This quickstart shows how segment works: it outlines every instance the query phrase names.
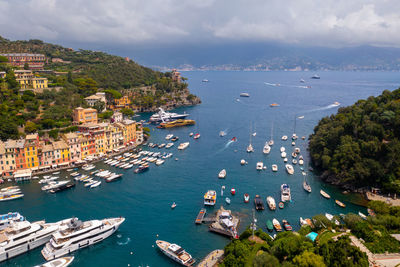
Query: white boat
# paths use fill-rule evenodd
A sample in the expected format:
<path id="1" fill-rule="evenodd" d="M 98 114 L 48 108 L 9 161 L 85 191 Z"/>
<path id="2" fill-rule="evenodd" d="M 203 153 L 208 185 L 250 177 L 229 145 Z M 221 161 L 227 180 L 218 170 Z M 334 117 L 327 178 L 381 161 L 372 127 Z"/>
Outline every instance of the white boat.
<path id="1" fill-rule="evenodd" d="M 274 141 L 272 139 L 268 141 L 268 145 L 270 146 L 274 145 Z"/>
<path id="2" fill-rule="evenodd" d="M 303 159 L 299 159 L 299 162 L 298 160 L 299 165 L 303 165 L 304 163 Z"/>
<path id="3" fill-rule="evenodd" d="M 331 198 L 329 194 L 328 194 L 324 191 L 321 189 L 320 192 L 321 195 L 326 198 L 329 199 Z"/>
<path id="4" fill-rule="evenodd" d="M 285 141 L 289 138 L 285 135 L 284 136 L 283 135 L 281 139 L 284 141 Z"/>
<path id="5" fill-rule="evenodd" d="M 240 162 L 241 165 L 245 165 L 246 163 L 246 162 L 243 158 Z"/>
<path id="6" fill-rule="evenodd" d="M 303 185 L 303 189 L 308 192 L 311 193 L 312 191 L 311 187 L 304 178 Z"/>
<path id="7" fill-rule="evenodd" d="M 219 134 L 220 137 L 222 137 L 226 135 L 226 132 L 224 131 L 220 131 Z"/>
<path id="8" fill-rule="evenodd" d="M 288 164 L 286 164 L 285 167 L 288 173 L 288 174 L 292 175 L 294 173 L 294 169 L 292 165 Z"/>
<path id="9" fill-rule="evenodd" d="M 179 119 L 183 119 L 190 115 L 186 113 L 182 114 L 181 114 L 166 112 L 161 108 L 159 108 L 159 112 L 152 115 L 149 120 L 151 122 L 157 122 L 174 120 Z"/>
<path id="10" fill-rule="evenodd" d="M 194 258 L 187 252 L 177 244 L 172 244 L 168 242 L 160 240 L 157 240 L 156 243 L 158 247 L 163 253 L 165 255 L 176 262 L 184 266 L 192 266 L 195 262 Z"/>
<path id="11" fill-rule="evenodd" d="M 291 201 L 291 196 L 290 187 L 286 184 L 282 184 L 281 187 L 281 200 L 282 202 Z"/>
<path id="12" fill-rule="evenodd" d="M 292 141 L 291 144 L 293 146 L 295 146 L 296 145 L 294 141 Z"/>
<path id="13" fill-rule="evenodd" d="M 155 163 L 157 166 L 162 165 L 165 161 L 166 160 L 158 159 Z"/>
<path id="14" fill-rule="evenodd" d="M 221 195 L 222 197 L 225 189 L 225 186 L 223 185 L 221 188 Z"/>
<path id="15" fill-rule="evenodd" d="M 165 138 L 166 140 L 170 140 L 173 136 L 173 134 L 168 134 Z"/>
<path id="16" fill-rule="evenodd" d="M 254 152 L 254 149 L 252 145 L 250 143 L 247 147 L 247 152 L 249 153 Z"/>
<path id="17" fill-rule="evenodd" d="M 188 142 L 183 142 L 185 143 L 181 143 L 178 147 L 179 150 L 183 150 L 187 148 L 188 147 L 190 143 Z"/>
<path id="18" fill-rule="evenodd" d="M 224 169 L 220 171 L 218 175 L 218 178 L 225 178 L 227 173 L 225 169 Z"/>
<path id="19" fill-rule="evenodd" d="M 285 147 L 281 147 L 280 150 L 280 152 L 285 152 Z"/>
<path id="20" fill-rule="evenodd" d="M 289 161 L 288 160 L 285 156 L 284 161 L 285 163 Z"/>
<path id="21" fill-rule="evenodd" d="M 50 240 L 41 251 L 43 257 L 47 260 L 51 260 L 71 253 L 77 250 L 99 242 L 105 239 L 113 234 L 126 219 L 122 217 L 117 218 L 112 218 L 100 220 L 94 220 L 83 222 L 74 217 L 61 225 L 59 231 L 55 232 Z"/>
<path id="22" fill-rule="evenodd" d="M 74 258 L 73 256 L 69 257 L 64 257 L 58 258 L 54 260 L 44 263 L 40 265 L 36 265 L 35 267 L 64 267 L 68 266 L 73 262 Z"/>
<path id="23" fill-rule="evenodd" d="M 292 136 L 292 140 L 297 140 L 298 138 L 299 137 L 295 134 L 297 133 L 293 133 Z"/>
<path id="24" fill-rule="evenodd" d="M 263 153 L 265 154 L 269 154 L 271 149 L 271 148 L 268 144 L 267 142 L 266 142 L 263 149 Z"/>
<path id="25" fill-rule="evenodd" d="M 263 170 L 264 165 L 263 162 L 257 162 L 256 169 L 257 170 Z"/>
<path id="26" fill-rule="evenodd" d="M 305 226 L 308 225 L 307 221 L 305 220 L 301 217 L 299 218 L 300 224 L 301 226 Z"/>
<path id="27" fill-rule="evenodd" d="M 0 262 L 4 261 L 13 257 L 17 256 L 30 250 L 32 250 L 44 244 L 49 241 L 53 233 L 58 230 L 60 223 L 46 223 L 43 221 L 32 223 L 25 221 L 21 221 L 19 222 L 15 222 L 1 232 L 0 237 L 1 237 L 0 250 Z"/>
<path id="28" fill-rule="evenodd" d="M 367 218 L 367 216 L 359 211 L 358 214 L 362 219 L 366 220 Z"/>
<path id="29" fill-rule="evenodd" d="M 50 182 L 46 185 L 41 188 L 42 191 L 47 191 L 58 188 L 70 182 L 69 180 L 65 180 L 61 181 L 54 181 Z"/>
<path id="30" fill-rule="evenodd" d="M 292 159 L 292 162 L 295 166 L 297 164 L 297 160 L 296 159 Z"/>
<path id="31" fill-rule="evenodd" d="M 272 171 L 277 172 L 278 170 L 278 166 L 275 164 L 273 164 L 272 167 Z"/>
<path id="32" fill-rule="evenodd" d="M 90 185 L 90 188 L 94 188 L 99 186 L 102 182 L 101 181 L 97 181 L 97 182 Z"/>
<path id="33" fill-rule="evenodd" d="M 0 215 L 0 230 L 1 230 L 7 227 L 11 224 L 15 222 L 24 221 L 25 219 L 20 213 L 16 212 L 8 212 L 10 213 Z"/>
<path id="34" fill-rule="evenodd" d="M 266 200 L 268 205 L 271 211 L 272 210 L 276 210 L 276 204 L 275 200 L 272 196 L 268 196 Z"/>
<path id="35" fill-rule="evenodd" d="M 287 155 L 286 152 L 282 152 L 281 155 L 282 158 L 286 158 Z"/>
<path id="36" fill-rule="evenodd" d="M 242 92 L 244 93 L 240 93 L 240 97 L 250 97 L 249 93 L 248 93 Z"/>
<path id="37" fill-rule="evenodd" d="M 168 143 L 165 147 L 167 149 L 172 148 L 170 147 L 174 146 L 174 143 L 170 142 L 172 143 Z"/>
<path id="38" fill-rule="evenodd" d="M 214 206 L 216 203 L 216 191 L 214 190 L 209 190 L 205 193 L 204 198 L 204 205 L 210 206 Z"/>
<path id="39" fill-rule="evenodd" d="M 326 213 L 325 212 L 325 216 L 329 221 L 330 219 L 330 221 L 334 218 L 332 214 Z"/>
<path id="40" fill-rule="evenodd" d="M 88 164 L 86 164 L 82 166 L 82 169 L 86 171 L 89 171 L 95 168 L 96 168 L 96 166 L 92 164 L 86 165 Z"/>
<path id="41" fill-rule="evenodd" d="M 226 197 L 225 200 L 227 204 L 230 204 L 231 202 L 230 198 Z"/>
<path id="42" fill-rule="evenodd" d="M 37 183 L 41 184 L 48 183 L 52 181 L 56 180 L 60 177 L 48 177 L 50 178 L 46 178 L 39 180 L 39 182 Z"/>
<path id="43" fill-rule="evenodd" d="M 171 209 L 174 209 L 177 205 L 174 201 L 171 206 Z"/>

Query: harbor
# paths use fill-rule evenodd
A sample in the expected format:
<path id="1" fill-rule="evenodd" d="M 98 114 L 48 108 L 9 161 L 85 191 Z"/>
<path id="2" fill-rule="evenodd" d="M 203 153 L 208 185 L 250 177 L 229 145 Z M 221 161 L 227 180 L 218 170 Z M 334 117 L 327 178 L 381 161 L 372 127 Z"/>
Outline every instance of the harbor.
<path id="1" fill-rule="evenodd" d="M 270 80 L 283 84 L 286 79 L 298 82 L 301 73 L 277 72 L 255 73 L 251 72 L 219 73 L 207 72 L 207 78 L 213 82 L 201 83 L 205 72 L 192 72 L 185 74 L 203 101 L 202 105 L 174 110 L 178 114 L 189 113 L 188 118 L 196 120 L 196 125 L 158 130 L 154 124 L 149 125 L 150 137 L 146 146 L 138 146 L 143 151 L 154 152 L 151 156 L 142 154 L 140 159 L 152 157 L 157 152 L 174 154 L 159 166 L 148 161 L 150 167 L 146 172 L 135 174 L 136 165 L 129 169 L 119 168 L 106 163 L 105 159 L 87 163 L 95 165 L 94 169 L 86 171 L 80 168 L 67 173 L 68 168 L 61 169 L 58 175 L 60 181 L 74 172 L 87 175 L 103 183 L 96 188 L 84 187 L 85 182 L 75 181 L 76 186 L 67 190 L 53 194 L 42 191 L 38 181 L 48 174 L 40 174 L 38 179 L 18 183 L 24 198 L 0 203 L 1 215 L 15 210 L 31 221 L 45 220 L 53 223 L 76 215 L 82 221 L 123 216 L 125 221 L 116 233 L 97 245 L 75 252 L 73 266 L 129 266 L 176 266 L 174 262 L 158 251 L 155 241 L 160 239 L 179 244 L 200 263 L 211 251 L 224 248 L 231 238 L 224 235 L 211 232 L 208 227 L 214 222 L 206 220 L 213 218 L 221 206 L 235 214 L 240 212 L 239 234 L 251 223 L 255 196 L 259 195 L 265 205 L 265 210 L 255 212 L 258 227 L 266 231 L 266 222 L 275 218 L 280 222 L 287 219 L 295 231 L 300 228 L 299 218 L 310 218 L 317 214 L 362 213 L 367 214 L 366 209 L 352 203 L 352 194 L 342 194 L 341 190 L 321 182 L 315 174 L 308 170 L 309 159 L 306 150 L 307 140 L 302 140 L 301 136 L 308 136 L 319 119 L 336 112 L 337 108 L 326 108 L 337 100 L 344 105 L 351 104 L 360 97 L 380 93 L 382 88 L 349 86 L 350 81 L 366 79 L 371 82 L 383 79 L 396 81 L 397 77 L 375 73 L 354 73 L 348 76 L 337 73 L 324 73 L 324 86 L 315 90 L 317 85 L 303 91 L 282 86 L 278 89 L 266 87 L 264 82 Z M 284 145 L 291 162 L 291 150 L 298 146 L 304 158 L 304 169 L 307 173 L 307 181 L 313 190 L 310 194 L 303 189 L 304 177 L 298 164 L 294 166 L 294 174 L 288 174 L 279 150 Z M 6 262 L 4 266 L 30 266 L 43 263 L 44 259 L 39 250 L 34 250 Z M 121 179 L 109 183 L 89 173 L 101 169 L 123 175 Z M 284 182 L 290 186 L 292 201 L 285 202 L 283 210 L 278 207 L 281 197 L 281 186 Z M 204 206 L 204 193 L 214 189 L 217 193 L 215 206 Z M 247 153 L 250 120 L 254 122 L 257 134 L 251 141 L 255 152 Z M 264 143 L 271 138 L 271 122 L 274 121 L 273 134 L 275 143 L 267 156 L 263 152 Z M 305 117 L 297 122 L 296 133 L 299 137 L 294 148 L 291 143 L 295 113 Z M 268 195 L 276 200 L 276 211 L 271 211 L 265 203 Z M 246 87 L 251 97 L 235 100 Z M 201 224 L 195 223 L 201 208 L 206 210 L 204 218 L 200 216 Z M 180 138 L 174 142 L 164 139 L 169 133 Z M 260 160 L 267 169 L 257 171 L 256 166 Z M 219 179 L 218 175 L 222 168 L 226 170 L 225 179 Z M 191 143 L 183 150 L 178 150 L 179 143 Z M 175 143 L 171 148 L 157 148 L 162 144 Z M 325 199 L 320 193 L 321 189 L 330 195 L 331 199 Z M 134 151 L 124 151 L 131 154 L 125 164 L 133 160 Z M 152 114 L 141 114 L 140 118 L 147 121 Z M 341 90 L 336 83 L 339 78 L 344 79 Z M 247 193 L 251 200 L 246 204 L 243 195 Z M 195 139 L 190 133 L 200 133 L 202 137 Z M 279 103 L 280 107 L 270 108 L 269 103 Z M 346 207 L 339 207 L 334 200 L 340 200 Z M 106 157 L 115 160 L 121 153 Z M 277 172 L 272 171 L 272 164 L 277 164 Z M 281 141 L 282 135 L 287 135 L 289 140 Z M 244 81 L 236 82 L 235 75 Z M 231 194 L 232 187 L 236 190 L 236 195 Z M 2 187 L 15 185 L 7 182 Z M 240 165 L 243 158 L 248 164 Z M 352 90 L 356 95 L 347 95 Z M 177 207 L 171 209 L 173 201 Z M 224 200 L 230 198 L 230 205 Z M 225 189 L 221 196 L 222 185 Z M 222 130 L 226 135 L 220 136 Z M 150 143 L 157 146 L 149 147 Z"/>

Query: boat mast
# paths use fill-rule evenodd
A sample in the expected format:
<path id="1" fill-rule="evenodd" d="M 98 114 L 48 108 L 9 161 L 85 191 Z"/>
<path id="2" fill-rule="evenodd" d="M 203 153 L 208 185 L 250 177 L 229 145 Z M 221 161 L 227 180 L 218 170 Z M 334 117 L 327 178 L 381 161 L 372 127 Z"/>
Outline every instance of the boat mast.
<path id="1" fill-rule="evenodd" d="M 296 131 L 296 120 L 297 116 L 295 113 L 294 124 L 294 128 L 293 132 L 295 135 Z"/>
<path id="2" fill-rule="evenodd" d="M 273 126 L 274 124 L 272 120 L 271 133 L 271 140 L 273 140 Z"/>

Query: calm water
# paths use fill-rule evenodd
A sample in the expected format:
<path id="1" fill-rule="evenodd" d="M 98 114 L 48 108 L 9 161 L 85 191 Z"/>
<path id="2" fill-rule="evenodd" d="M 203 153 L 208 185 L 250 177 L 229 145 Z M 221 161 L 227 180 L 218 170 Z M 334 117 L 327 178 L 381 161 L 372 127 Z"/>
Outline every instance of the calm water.
<path id="1" fill-rule="evenodd" d="M 290 184 L 293 201 L 282 210 L 257 212 L 258 226 L 265 228 L 265 220 L 275 218 L 288 220 L 297 229 L 299 217 L 309 217 L 319 213 L 357 212 L 365 209 L 348 202 L 348 196 L 342 195 L 339 190 L 320 183 L 319 179 L 309 174 L 308 179 L 313 191 L 310 195 L 301 188 L 303 179 L 299 167 L 295 166 L 295 175 L 289 176 L 284 170 L 284 164 L 280 156 L 279 148 L 284 145 L 289 152 L 292 148 L 289 141 L 283 142 L 279 138 L 284 135 L 292 136 L 295 117 L 304 116 L 296 121 L 296 132 L 298 136 L 308 136 L 320 118 L 336 112 L 338 108 L 331 105 L 337 101 L 343 106 L 349 105 L 358 99 L 380 94 L 384 89 L 394 90 L 399 86 L 400 76 L 396 73 L 322 72 L 320 81 L 308 79 L 314 73 L 288 72 L 185 72 L 184 76 L 188 77 L 191 91 L 202 98 L 203 103 L 195 107 L 178 109 L 178 113 L 186 110 L 197 122 L 197 126 L 168 130 L 151 129 L 151 142 L 165 142 L 164 138 L 169 132 L 179 136 L 181 141 L 190 141 L 190 147 L 184 151 L 177 151 L 176 147 L 171 149 L 178 161 L 170 159 L 160 167 L 152 166 L 149 172 L 135 176 L 131 170 L 114 169 L 125 174 L 122 180 L 111 184 L 103 184 L 95 189 L 88 189 L 79 184 L 73 189 L 53 195 L 42 192 L 36 181 L 21 186 L 25 195 L 24 199 L 0 203 L 0 212 L 19 211 L 31 221 L 45 219 L 51 222 L 74 216 L 84 220 L 117 216 L 123 216 L 127 219 L 118 232 L 100 244 L 76 252 L 73 266 L 150 266 L 176 266 L 152 246 L 157 238 L 180 244 L 199 260 L 212 250 L 223 247 L 230 241 L 225 237 L 209 232 L 206 225 L 195 225 L 194 220 L 198 212 L 203 206 L 203 195 L 209 188 L 218 191 L 217 207 L 206 209 L 210 214 L 222 204 L 226 206 L 224 200 L 233 186 L 238 193 L 231 198 L 232 202 L 229 208 L 242 214 L 241 231 L 250 223 L 253 203 L 243 204 L 243 193 L 260 194 L 264 200 L 270 194 L 278 200 L 280 196 L 280 184 L 286 183 Z M 39 249 L 6 262 L 3 266 L 30 266 L 44 262 Z M 334 200 L 323 199 L 319 193 L 320 187 L 330 193 L 333 199 L 337 198 L 347 204 L 347 208 L 343 209 L 334 204 Z M 262 148 L 266 140 L 270 140 L 272 124 L 275 143 L 269 156 L 262 155 Z M 248 155 L 245 151 L 249 142 L 250 124 L 257 135 L 251 139 L 256 152 Z M 256 172 L 256 161 L 263 161 L 268 167 L 267 171 Z M 307 165 L 306 142 L 298 139 L 296 146 L 301 147 Z M 227 177 L 224 181 L 217 178 L 218 172 L 223 168 L 227 169 Z M 202 137 L 198 140 L 190 140 L 189 132 L 200 132 Z M 241 92 L 248 92 L 252 97 L 238 99 Z M 278 163 L 279 171 L 273 174 L 270 166 Z M 226 186 L 225 196 L 221 197 L 219 192 L 222 185 Z M 229 145 L 228 140 L 234 136 L 239 140 Z M 169 207 L 174 200 L 178 205 L 174 211 Z M 249 162 L 247 166 L 239 165 L 242 158 Z M 269 103 L 279 103 L 280 107 L 270 108 Z M 220 130 L 226 130 L 227 136 L 219 137 Z M 201 83 L 204 78 L 210 79 L 210 83 Z M 302 77 L 307 81 L 304 85 L 299 82 Z M 311 84 L 311 88 L 298 87 Z M 98 167 L 108 167 L 99 162 Z M 148 113 L 141 118 L 148 118 Z"/>

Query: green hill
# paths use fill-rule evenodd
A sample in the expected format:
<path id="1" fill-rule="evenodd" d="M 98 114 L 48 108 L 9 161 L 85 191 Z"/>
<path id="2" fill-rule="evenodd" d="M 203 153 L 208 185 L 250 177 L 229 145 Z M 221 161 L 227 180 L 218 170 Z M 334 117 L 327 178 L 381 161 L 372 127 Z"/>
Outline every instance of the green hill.
<path id="1" fill-rule="evenodd" d="M 386 90 L 379 96 L 369 98 L 365 100 L 360 100 L 353 105 L 348 107 L 340 108 L 337 114 L 321 119 L 310 138 L 309 148 L 312 161 L 316 168 L 322 172 L 322 179 L 335 184 L 351 189 L 374 186 L 389 192 L 400 193 L 400 88 L 391 92 Z"/>

